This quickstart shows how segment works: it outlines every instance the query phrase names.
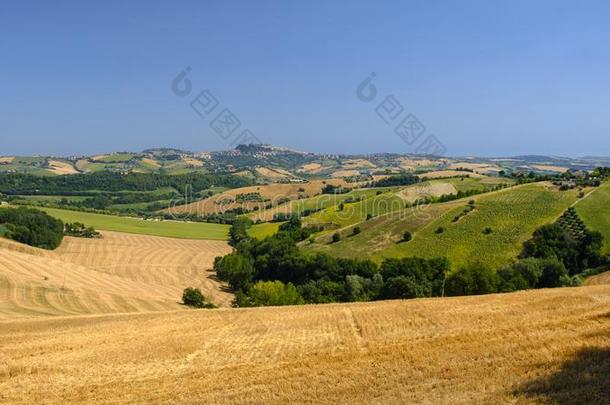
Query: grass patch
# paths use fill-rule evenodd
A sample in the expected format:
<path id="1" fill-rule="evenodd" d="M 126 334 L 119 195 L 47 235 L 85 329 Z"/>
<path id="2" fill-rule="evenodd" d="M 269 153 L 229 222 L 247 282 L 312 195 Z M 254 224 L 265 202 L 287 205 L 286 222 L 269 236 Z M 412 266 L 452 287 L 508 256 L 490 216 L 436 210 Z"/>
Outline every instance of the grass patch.
<path id="1" fill-rule="evenodd" d="M 268 222 L 266 223 L 256 224 L 248 229 L 248 234 L 252 237 L 259 239 L 263 239 L 274 234 L 278 231 L 279 227 L 282 224 L 279 222 Z"/>
<path id="2" fill-rule="evenodd" d="M 575 205 L 575 209 L 589 229 L 601 232 L 604 237 L 603 253 L 610 253 L 610 212 L 609 208 L 610 204 L 610 181 L 607 181 L 596 189 L 587 197 Z"/>
<path id="3" fill-rule="evenodd" d="M 544 184 L 532 184 L 487 195 L 483 195 L 461 200 L 462 204 L 448 211 L 441 217 L 431 222 L 416 233 L 412 241 L 402 244 L 396 244 L 379 253 L 377 258 L 417 256 L 428 258 L 442 256 L 446 256 L 455 268 L 470 262 L 481 261 L 493 267 L 499 267 L 517 256 L 521 249 L 522 243 L 530 237 L 535 229 L 544 224 L 552 222 L 576 200 L 577 191 L 573 190 L 561 192 Z M 454 217 L 464 210 L 468 199 L 476 199 L 476 209 L 456 222 L 451 221 Z M 485 227 L 492 227 L 493 233 L 483 234 Z M 444 233 L 434 233 L 440 227 L 444 228 Z"/>
<path id="4" fill-rule="evenodd" d="M 195 223 L 175 221 L 152 221 L 135 218 L 107 215 L 50 208 L 39 208 L 52 216 L 60 219 L 65 222 L 81 222 L 88 226 L 92 226 L 98 230 L 103 230 L 168 237 L 188 239 L 228 240 L 229 225 L 206 223 Z"/>

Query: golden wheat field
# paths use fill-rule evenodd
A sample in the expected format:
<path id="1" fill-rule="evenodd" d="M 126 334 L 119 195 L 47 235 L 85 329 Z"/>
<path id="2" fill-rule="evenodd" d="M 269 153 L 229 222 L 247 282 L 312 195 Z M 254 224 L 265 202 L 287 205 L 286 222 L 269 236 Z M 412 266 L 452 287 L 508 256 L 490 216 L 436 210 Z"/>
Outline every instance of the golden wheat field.
<path id="1" fill-rule="evenodd" d="M 108 232 L 103 232 L 103 239 L 65 238 L 61 246 L 53 252 L 34 248 L 0 238 L 0 320 L 33 316 L 89 314 L 179 309 L 182 290 L 188 286 L 199 287 L 209 300 L 219 306 L 230 306 L 232 297 L 223 284 L 215 280 L 211 272 L 214 257 L 228 254 L 231 249 L 225 241 L 188 240 Z"/>
<path id="2" fill-rule="evenodd" d="M 161 313 L 106 315 L 20 320 L 0 323 L 0 402 L 19 403 L 151 403 L 528 403 L 532 402 L 575 403 L 604 403 L 610 396 L 610 285 L 568 288 L 485 296 L 267 308 L 176 311 Z"/>
<path id="3" fill-rule="evenodd" d="M 588 285 L 610 284 L 610 271 L 607 271 L 590 277 L 586 279 L 585 284 Z"/>

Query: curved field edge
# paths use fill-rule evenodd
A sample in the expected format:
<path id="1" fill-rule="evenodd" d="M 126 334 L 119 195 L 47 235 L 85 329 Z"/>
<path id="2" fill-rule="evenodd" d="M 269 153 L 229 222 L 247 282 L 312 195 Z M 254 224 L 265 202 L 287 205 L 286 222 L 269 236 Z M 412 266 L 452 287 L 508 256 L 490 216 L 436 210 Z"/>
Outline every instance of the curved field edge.
<path id="1" fill-rule="evenodd" d="M 101 402 L 191 402 L 320 403 L 515 403 L 519 402 L 576 403 L 602 403 L 610 394 L 607 377 L 610 366 L 610 285 L 532 291 L 484 296 L 269 308 L 78 317 L 2 322 L 0 329 L 0 401 L 5 402 L 30 403 Z"/>
<path id="2" fill-rule="evenodd" d="M 43 208 L 39 208 L 52 216 L 60 219 L 65 222 L 81 222 L 88 226 L 92 226 L 98 230 L 102 230 L 138 234 L 185 239 L 214 240 L 228 240 L 228 236 L 229 226 L 221 224 L 177 221 L 166 220 L 162 221 L 150 220 L 128 217 L 108 215 L 51 208 Z"/>
<path id="3" fill-rule="evenodd" d="M 225 284 L 218 281 L 211 271 L 214 257 L 229 253 L 231 249 L 226 242 L 220 241 L 178 239 L 103 231 L 103 239 L 91 239 L 66 237 L 59 248 L 53 251 L 39 249 L 0 238 L 0 319 L 12 319 L 25 317 L 153 311 L 184 308 L 179 303 L 184 287 L 199 287 L 209 301 L 220 307 L 229 307 L 234 299 Z"/>

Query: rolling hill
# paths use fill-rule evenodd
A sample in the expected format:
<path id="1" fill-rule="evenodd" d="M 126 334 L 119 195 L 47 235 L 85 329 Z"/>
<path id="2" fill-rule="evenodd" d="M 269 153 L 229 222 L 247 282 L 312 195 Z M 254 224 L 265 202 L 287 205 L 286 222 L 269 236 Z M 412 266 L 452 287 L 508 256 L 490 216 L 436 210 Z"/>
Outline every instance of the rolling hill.
<path id="1" fill-rule="evenodd" d="M 608 181 L 590 193 L 586 198 L 578 202 L 575 206 L 577 212 L 589 229 L 601 232 L 604 237 L 604 252 L 610 254 L 610 194 L 610 181 Z"/>
<path id="2" fill-rule="evenodd" d="M 412 208 L 361 223 L 361 234 L 350 236 L 350 228 L 345 231 L 345 238 L 339 242 L 330 244 L 328 236 L 318 241 L 323 245 L 314 244 L 307 248 L 328 252 L 337 256 L 366 258 L 372 256 L 376 261 L 388 257 L 405 257 L 409 256 L 430 257 L 446 256 L 455 267 L 474 261 L 484 261 L 492 266 L 500 266 L 518 255 L 522 242 L 528 239 L 536 228 L 546 223 L 554 221 L 563 211 L 577 200 L 577 190 L 561 191 L 547 183 L 538 183 L 524 185 L 444 203 Z M 475 208 L 454 222 L 455 218 L 467 208 L 470 200 L 475 200 Z M 400 242 L 404 231 L 413 232 L 413 240 L 409 242 Z M 492 229 L 488 235 L 483 232 L 488 227 Z M 443 233 L 437 233 L 440 228 L 444 229 Z"/>
<path id="3" fill-rule="evenodd" d="M 87 314 L 152 311 L 180 309 L 179 303 L 183 289 L 190 286 L 200 288 L 210 301 L 221 307 L 230 307 L 233 296 L 222 283 L 218 282 L 209 271 L 215 256 L 228 254 L 232 250 L 225 242 L 208 240 L 188 240 L 109 232 L 103 232 L 103 239 L 90 239 L 66 237 L 60 247 L 54 251 L 42 250 L 0 238 L 0 320 L 35 316 Z"/>
<path id="4" fill-rule="evenodd" d="M 610 285 L 533 291 L 498 295 L 362 303 L 206 311 L 198 310 L 158 313 L 68 317 L 38 320 L 4 321 L 0 323 L 0 401 L 15 403 L 103 402 L 208 403 L 494 403 L 604 403 L 610 395 Z"/>

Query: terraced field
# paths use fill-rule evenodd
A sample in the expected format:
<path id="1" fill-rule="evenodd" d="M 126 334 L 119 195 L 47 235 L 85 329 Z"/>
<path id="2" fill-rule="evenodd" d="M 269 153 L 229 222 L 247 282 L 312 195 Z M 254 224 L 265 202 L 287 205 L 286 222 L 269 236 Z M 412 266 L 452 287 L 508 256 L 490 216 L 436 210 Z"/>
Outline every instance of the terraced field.
<path id="1" fill-rule="evenodd" d="M 413 256 L 428 257 L 447 256 L 455 267 L 474 261 L 482 261 L 493 267 L 500 266 L 518 255 L 523 242 L 528 239 L 536 228 L 546 223 L 552 222 L 577 199 L 577 191 L 573 190 L 561 192 L 546 183 L 527 185 L 462 200 L 462 206 L 453 209 L 441 217 L 431 222 L 417 232 L 413 240 L 407 243 L 395 244 L 377 255 L 378 260 L 384 257 L 398 257 Z M 454 222 L 453 218 L 463 211 L 469 199 L 476 199 L 476 209 Z M 485 235 L 483 231 L 487 227 L 491 227 L 491 233 Z M 444 233 L 437 233 L 438 228 L 444 228 Z"/>
<path id="2" fill-rule="evenodd" d="M 104 239 L 65 238 L 61 246 L 55 252 L 34 248 L 0 238 L 0 319 L 11 319 L 17 317 L 151 311 L 179 309 L 182 290 L 189 286 L 201 288 L 206 297 L 219 306 L 230 306 L 233 297 L 221 282 L 217 282 L 210 271 L 214 257 L 229 253 L 231 249 L 224 241 L 187 240 L 104 232 Z"/>
<path id="3" fill-rule="evenodd" d="M 604 237 L 604 246 L 603 251 L 610 254 L 610 181 L 607 181 L 599 187 L 595 189 L 584 199 L 578 202 L 575 206 L 576 211 L 586 224 L 588 228 L 601 232 Z"/>
<path id="4" fill-rule="evenodd" d="M 345 304 L 227 310 L 199 310 L 158 313 L 61 318 L 0 323 L 0 403 L 131 403 L 458 403 L 606 403 L 610 395 L 610 286 L 599 286 L 531 291 L 501 295 Z"/>
<path id="5" fill-rule="evenodd" d="M 230 226 L 221 224 L 188 222 L 178 221 L 159 221 L 145 220 L 137 218 L 125 217 L 59 209 L 40 207 L 40 209 L 52 216 L 60 219 L 65 222 L 79 222 L 97 229 L 111 231 L 167 237 L 189 239 L 222 240 L 227 240 Z"/>

